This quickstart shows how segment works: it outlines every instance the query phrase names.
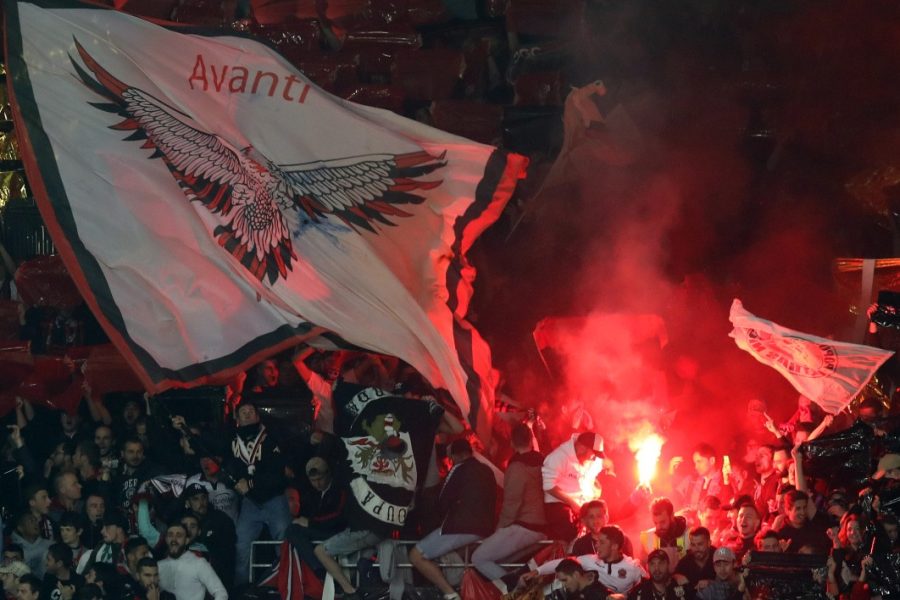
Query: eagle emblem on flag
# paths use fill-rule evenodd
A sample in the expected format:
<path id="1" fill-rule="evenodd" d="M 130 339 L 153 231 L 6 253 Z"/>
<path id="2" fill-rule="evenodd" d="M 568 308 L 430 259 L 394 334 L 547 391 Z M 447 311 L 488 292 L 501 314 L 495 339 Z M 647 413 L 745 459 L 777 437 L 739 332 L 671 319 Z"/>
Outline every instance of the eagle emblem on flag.
<path id="1" fill-rule="evenodd" d="M 123 118 L 110 129 L 133 132 L 123 139 L 130 141 L 143 141 L 142 148 L 153 150 L 150 158 L 161 158 L 189 201 L 199 201 L 222 221 L 213 231 L 219 245 L 235 257 L 256 279 L 272 284 L 287 277 L 296 258 L 286 212 L 297 211 L 301 222 L 316 224 L 331 214 L 356 231 L 363 229 L 377 234 L 373 224 L 394 226 L 392 219 L 413 216 L 400 206 L 421 204 L 425 199 L 419 192 L 437 188 L 443 181 L 418 179 L 445 166 L 444 154 L 433 156 L 424 151 L 401 154 L 371 154 L 287 165 L 275 164 L 251 146 L 239 149 L 220 136 L 201 129 L 189 115 L 167 104 L 145 91 L 120 81 L 101 66 L 76 39 L 75 44 L 84 68 L 70 55 L 70 59 L 83 84 L 109 102 L 89 103 L 95 107 Z"/>

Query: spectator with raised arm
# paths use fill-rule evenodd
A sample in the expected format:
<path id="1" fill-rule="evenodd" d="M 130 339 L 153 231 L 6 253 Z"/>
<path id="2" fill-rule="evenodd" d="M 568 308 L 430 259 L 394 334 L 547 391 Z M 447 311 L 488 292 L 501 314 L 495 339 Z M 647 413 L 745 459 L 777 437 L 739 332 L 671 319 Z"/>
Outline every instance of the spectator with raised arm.
<path id="1" fill-rule="evenodd" d="M 257 539 L 263 527 L 267 527 L 272 540 L 282 540 L 291 522 L 290 512 L 285 492 L 287 481 L 285 474 L 285 458 L 276 439 L 261 421 L 256 406 L 245 398 L 236 411 L 236 427 L 231 444 L 232 454 L 226 460 L 225 468 L 236 481 L 234 488 L 243 498 L 236 528 L 237 541 L 236 546 L 235 585 L 241 585 L 249 582 L 249 560 L 251 543 Z"/>

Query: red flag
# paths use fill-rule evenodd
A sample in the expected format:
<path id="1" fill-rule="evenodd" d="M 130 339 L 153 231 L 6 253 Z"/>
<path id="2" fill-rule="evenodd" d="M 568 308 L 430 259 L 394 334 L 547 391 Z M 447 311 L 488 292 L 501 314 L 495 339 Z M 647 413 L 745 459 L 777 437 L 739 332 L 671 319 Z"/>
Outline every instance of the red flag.
<path id="1" fill-rule="evenodd" d="M 86 359 L 83 372 L 93 397 L 99 398 L 108 393 L 117 392 L 143 391 L 143 386 L 131 367 L 117 349 L 109 344 L 92 347 Z"/>
<path id="2" fill-rule="evenodd" d="M 280 559 L 260 583 L 261 586 L 274 587 L 278 589 L 280 597 L 285 600 L 304 600 L 304 596 L 321 598 L 323 590 L 323 584 L 307 565 L 301 561 L 297 552 L 289 542 L 286 540 L 281 543 Z"/>
<path id="3" fill-rule="evenodd" d="M 28 400 L 33 404 L 41 405 L 52 410 L 61 410 L 73 415 L 77 410 L 82 398 L 82 388 L 83 378 L 79 372 L 73 372 L 71 365 L 61 358 L 40 356 L 35 359 L 33 370 L 25 377 L 16 390 L 16 394 Z"/>
<path id="4" fill-rule="evenodd" d="M 70 308 L 80 305 L 83 301 L 62 260 L 58 255 L 37 257 L 22 263 L 16 271 L 15 278 L 18 293 L 25 304 L 29 306 L 48 306 L 58 308 Z"/>

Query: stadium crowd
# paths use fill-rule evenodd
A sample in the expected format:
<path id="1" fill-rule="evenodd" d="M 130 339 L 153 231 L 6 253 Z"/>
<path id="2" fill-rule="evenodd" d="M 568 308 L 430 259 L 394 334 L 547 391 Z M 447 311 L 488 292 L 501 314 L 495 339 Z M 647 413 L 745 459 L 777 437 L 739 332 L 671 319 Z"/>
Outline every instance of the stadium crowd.
<path id="1" fill-rule="evenodd" d="M 4 533 L 0 571 L 5 598 L 227 598 L 251 592 L 250 547 L 256 539 L 287 540 L 310 571 L 323 579 L 329 573 L 345 598 L 365 597 L 339 561 L 360 553 L 386 561 L 384 540 L 417 539 L 407 558 L 419 575 L 448 599 L 459 598 L 459 577 L 441 567 L 440 557 L 472 545 L 471 570 L 462 578 L 462 597 L 530 597 L 554 581 L 558 598 L 897 598 L 898 521 L 891 505 L 900 486 L 900 454 L 885 453 L 872 468 L 868 486 L 837 485 L 804 474 L 802 456 L 811 439 L 844 426 L 801 396 L 795 416 L 776 426 L 758 400 L 749 405 L 746 423 L 761 422 L 728 457 L 703 442 L 693 447 L 688 463 L 678 456 L 670 458 L 666 497 L 641 484 L 614 506 L 597 484 L 613 467 L 598 433 L 578 430 L 555 440 L 535 413 L 514 411 L 496 419 L 507 425 L 507 442 L 486 450 L 455 414 L 453 406 L 405 365 L 384 357 L 355 353 L 322 353 L 306 348 L 282 361 L 267 359 L 225 388 L 224 423 L 193 423 L 150 397 L 96 398 L 87 387 L 77 413 L 50 412 L 19 398 L 3 446 Z M 365 398 L 393 398 L 427 408 L 412 423 L 381 414 L 384 431 L 430 432 L 426 444 L 410 441 L 428 460 L 407 520 L 389 531 L 377 528 L 354 489 L 351 426 Z M 305 432 L 290 439 L 279 435 L 277 419 L 263 419 L 268 398 L 287 396 L 308 410 Z M 881 404 L 867 400 L 857 410 L 857 427 L 883 438 Z M 380 458 L 403 459 L 405 437 L 389 435 L 379 447 Z M 653 527 L 639 531 L 616 524 L 640 522 L 650 516 Z M 766 583 L 754 590 L 750 576 L 756 564 Z"/>
<path id="2" fill-rule="evenodd" d="M 758 399 L 736 418 L 734 447 L 714 448 L 698 437 L 684 457 L 666 455 L 667 473 L 614 499 L 609 477 L 615 467 L 599 433 L 561 426 L 550 432 L 539 415 L 517 409 L 495 415 L 500 430 L 486 449 L 465 425 L 453 404 L 397 360 L 366 354 L 301 351 L 263 362 L 223 389 L 219 420 L 196 419 L 157 399 L 143 396 L 98 397 L 87 387 L 76 412 L 52 411 L 20 398 L 4 420 L 0 481 L 2 528 L 0 582 L 6 599 L 193 599 L 249 596 L 262 571 L 251 569 L 251 546 L 257 540 L 287 541 L 311 572 L 322 579 L 330 575 L 344 598 L 363 597 L 373 585 L 370 577 L 347 575 L 344 562 L 360 555 L 386 563 L 397 539 L 417 540 L 407 555 L 419 582 L 428 582 L 445 598 L 540 597 L 596 599 L 900 598 L 900 542 L 894 502 L 900 495 L 900 454 L 882 449 L 879 456 L 857 453 L 869 469 L 865 485 L 803 472 L 809 442 L 846 431 L 885 440 L 893 433 L 878 402 L 864 401 L 849 418 L 833 419 L 801 396 L 794 417 L 776 424 Z M 467 136 L 475 120 L 478 138 L 491 143 L 515 130 L 509 123 L 539 122 L 506 145 L 541 136 L 536 151 L 546 151 L 546 120 L 558 121 L 562 83 L 560 63 L 572 67 L 569 47 L 521 47 L 536 40 L 546 42 L 544 18 L 522 19 L 516 30 L 468 36 L 452 53 L 453 28 L 409 61 L 399 52 L 392 66 L 354 56 L 354 75 L 347 83 L 342 54 L 330 53 L 319 83 L 349 98 L 391 108 Z M 378 431 L 380 457 L 397 462 L 415 445 L 415 499 L 399 499 L 383 510 L 412 506 L 401 527 L 381 528 L 358 494 L 350 439 L 363 403 L 386 396 L 380 389 L 424 409 L 402 425 L 383 416 L 369 425 Z M 67 313 L 40 327 L 22 307 L 19 324 L 34 348 L 86 343 Z M 442 567 L 441 557 L 472 547 L 471 569 L 464 575 Z M 468 71 L 432 68 L 413 77 L 403 69 L 448 58 Z M 291 424 L 271 410 L 271 399 L 291 400 Z M 337 34 L 322 20 L 322 45 L 338 46 Z M 1 277 L 0 296 L 16 298 L 12 278 Z M 412 83 L 450 73 L 448 87 Z M 5 272 L 15 269 L 4 251 Z M 594 79 L 590 77 L 568 77 L 575 84 Z M 384 56 L 382 39 L 372 56 Z"/>

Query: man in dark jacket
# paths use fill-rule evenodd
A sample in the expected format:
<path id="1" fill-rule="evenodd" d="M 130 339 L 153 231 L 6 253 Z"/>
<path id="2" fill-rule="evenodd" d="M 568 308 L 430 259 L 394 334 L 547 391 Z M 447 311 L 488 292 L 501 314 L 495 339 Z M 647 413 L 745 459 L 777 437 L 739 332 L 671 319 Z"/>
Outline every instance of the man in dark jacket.
<path id="1" fill-rule="evenodd" d="M 210 505 L 208 488 L 198 481 L 187 486 L 181 496 L 185 504 L 186 513 L 196 517 L 199 523 L 201 531 L 199 537 L 194 541 L 201 543 L 207 548 L 209 553 L 208 560 L 225 587 L 231 589 L 234 574 L 236 534 L 234 522 L 222 511 Z"/>
<path id="2" fill-rule="evenodd" d="M 286 487 L 285 468 L 285 459 L 277 443 L 265 426 L 260 421 L 260 417 L 254 404 L 245 400 L 238 407 L 236 413 L 237 426 L 231 445 L 232 455 L 226 460 L 225 469 L 235 480 L 234 488 L 243 498 L 236 529 L 237 538 L 236 551 L 235 585 L 243 585 L 249 582 L 249 555 L 252 542 L 256 540 L 264 525 L 268 528 L 271 538 L 277 541 L 283 540 L 285 533 L 291 522 L 291 517 L 287 499 L 284 493 Z"/>
<path id="3" fill-rule="evenodd" d="M 439 496 L 439 505 L 443 520 L 441 526 L 423 538 L 409 553 L 410 563 L 440 590 L 446 600 L 458 600 L 459 597 L 444 576 L 440 568 L 433 560 L 451 551 L 472 543 L 491 534 L 494 530 L 497 485 L 492 470 L 474 458 L 471 446 L 467 440 L 461 439 L 453 441 L 449 448 L 449 456 L 454 465 L 445 480 Z"/>
<path id="4" fill-rule="evenodd" d="M 629 593 L 628 600 L 692 600 L 695 596 L 694 589 L 692 585 L 678 583 L 672 576 L 669 561 L 669 556 L 663 549 L 656 549 L 649 554 L 648 561 L 649 578 L 644 580 L 634 589 Z"/>
<path id="5" fill-rule="evenodd" d="M 689 535 L 689 552 L 676 564 L 674 572 L 685 577 L 691 587 L 696 588 L 699 582 L 705 580 L 709 581 L 714 580 L 716 576 L 712 558 L 716 548 L 711 545 L 710 534 L 709 530 L 703 527 L 697 527 L 690 530 Z"/>
<path id="6" fill-rule="evenodd" d="M 347 499 L 347 489 L 335 483 L 330 466 L 324 458 L 314 456 L 304 465 L 310 488 L 302 493 L 300 516 L 296 518 L 288 529 L 286 537 L 297 550 L 302 560 L 316 572 L 324 577 L 325 568 L 314 553 L 315 546 L 314 542 L 327 539 L 344 530 L 347 526 L 344 510 Z"/>
<path id="7" fill-rule="evenodd" d="M 502 562 L 545 538 L 546 520 L 544 510 L 541 469 L 543 464 L 543 456 L 533 450 L 533 438 L 529 427 L 520 423 L 512 430 L 511 439 L 515 454 L 510 460 L 505 473 L 503 503 L 498 522 L 498 529 L 479 546 L 472 556 L 473 565 L 482 575 L 491 580 L 503 593 L 507 593 L 507 586 L 501 579 L 507 572 L 496 563 Z"/>
<path id="8" fill-rule="evenodd" d="M 605 600 L 609 595 L 609 590 L 596 580 L 596 574 L 585 570 L 579 562 L 573 559 L 564 559 L 555 567 L 556 580 L 562 585 L 563 597 L 567 600 Z"/>

